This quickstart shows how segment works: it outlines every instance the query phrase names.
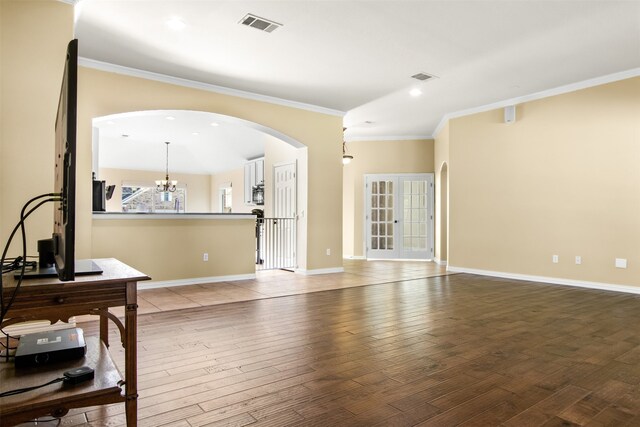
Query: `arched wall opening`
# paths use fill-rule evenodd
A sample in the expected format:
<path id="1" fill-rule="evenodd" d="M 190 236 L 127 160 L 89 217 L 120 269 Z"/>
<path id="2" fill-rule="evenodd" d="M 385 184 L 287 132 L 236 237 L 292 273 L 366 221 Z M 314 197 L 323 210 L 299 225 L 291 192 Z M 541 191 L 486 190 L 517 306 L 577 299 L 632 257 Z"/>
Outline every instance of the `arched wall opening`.
<path id="1" fill-rule="evenodd" d="M 78 182 L 77 191 L 79 195 L 77 226 L 79 236 L 76 247 L 79 257 L 92 257 L 91 173 L 93 165 L 92 152 L 92 119 L 125 112 L 155 110 L 188 110 L 217 114 L 220 118 L 251 125 L 289 144 L 305 146 L 297 149 L 305 156 L 308 167 L 307 177 L 299 176 L 298 183 L 302 197 L 298 200 L 297 212 L 299 236 L 298 254 L 298 269 L 307 274 L 342 271 L 342 230 L 341 223 L 342 201 L 342 117 L 338 116 L 186 87 L 83 67 L 79 71 L 78 138 L 78 175 L 89 178 Z"/>
<path id="2" fill-rule="evenodd" d="M 174 195 L 177 203 L 177 210 L 164 203 L 157 208 L 177 213 L 251 213 L 254 208 L 264 210 L 267 216 L 273 216 L 274 193 L 273 188 L 273 166 L 282 163 L 294 164 L 299 178 L 307 177 L 307 160 L 303 144 L 281 132 L 257 123 L 225 115 L 200 111 L 174 110 L 148 110 L 114 114 L 93 118 L 92 153 L 92 172 L 96 178 L 115 188 L 111 199 L 106 201 L 106 212 L 120 212 L 132 206 L 139 212 L 156 212 L 154 203 L 123 203 L 123 185 L 129 190 L 134 186 L 154 187 L 154 182 L 165 178 L 165 174 L 177 182 L 178 187 Z M 246 182 L 245 167 L 257 159 L 260 163 L 260 178 L 266 193 L 261 204 L 246 199 L 252 185 Z M 226 209 L 220 203 L 220 188 L 226 188 L 229 203 Z M 136 201 L 149 199 L 149 194 L 142 194 Z M 302 192 L 306 192 L 306 188 L 297 188 Z"/>

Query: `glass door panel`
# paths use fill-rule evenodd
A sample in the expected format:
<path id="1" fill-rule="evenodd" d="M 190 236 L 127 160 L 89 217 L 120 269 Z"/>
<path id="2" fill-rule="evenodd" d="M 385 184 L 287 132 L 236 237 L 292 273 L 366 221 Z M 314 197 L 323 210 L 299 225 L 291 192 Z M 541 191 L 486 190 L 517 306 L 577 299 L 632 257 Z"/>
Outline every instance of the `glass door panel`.
<path id="1" fill-rule="evenodd" d="M 403 184 L 404 193 L 403 196 L 405 217 L 403 223 L 403 233 L 404 251 L 411 252 L 424 251 L 427 245 L 427 238 L 425 221 L 427 208 L 425 193 L 428 184 L 426 180 L 405 180 Z"/>
<path id="2" fill-rule="evenodd" d="M 367 195 L 369 202 L 369 208 L 368 217 L 369 227 L 368 246 L 371 251 L 375 252 L 377 257 L 387 258 L 391 256 L 395 246 L 393 241 L 395 233 L 393 219 L 394 193 L 394 181 L 383 179 L 372 180 L 367 187 L 369 190 Z"/>

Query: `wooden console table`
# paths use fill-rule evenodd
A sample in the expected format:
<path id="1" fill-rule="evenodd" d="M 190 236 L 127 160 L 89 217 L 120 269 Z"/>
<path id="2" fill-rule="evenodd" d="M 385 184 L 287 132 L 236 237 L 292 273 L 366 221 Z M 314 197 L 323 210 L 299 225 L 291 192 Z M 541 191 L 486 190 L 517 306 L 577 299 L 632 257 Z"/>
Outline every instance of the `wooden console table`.
<path id="1" fill-rule="evenodd" d="M 23 281 L 16 298 L 1 327 L 32 320 L 67 321 L 73 316 L 90 314 L 100 316 L 100 339 L 87 337 L 87 355 L 82 359 L 31 368 L 16 370 L 13 363 L 0 363 L 0 392 L 42 384 L 62 376 L 62 372 L 81 366 L 89 366 L 95 369 L 95 379 L 72 387 L 59 383 L 22 394 L 0 398 L 0 426 L 10 426 L 46 415 L 63 416 L 69 409 L 97 405 L 125 402 L 127 426 L 137 426 L 137 281 L 151 279 L 144 274 L 114 259 L 97 259 L 93 261 L 103 269 L 100 275 L 76 276 L 76 281 L 62 282 L 56 279 L 31 279 Z M 109 318 L 118 327 L 125 352 L 125 368 L 123 379 L 109 354 L 108 323 Z M 6 302 L 16 286 L 12 275 L 5 275 L 3 279 L 4 297 Z M 124 325 L 108 308 L 125 306 Z"/>

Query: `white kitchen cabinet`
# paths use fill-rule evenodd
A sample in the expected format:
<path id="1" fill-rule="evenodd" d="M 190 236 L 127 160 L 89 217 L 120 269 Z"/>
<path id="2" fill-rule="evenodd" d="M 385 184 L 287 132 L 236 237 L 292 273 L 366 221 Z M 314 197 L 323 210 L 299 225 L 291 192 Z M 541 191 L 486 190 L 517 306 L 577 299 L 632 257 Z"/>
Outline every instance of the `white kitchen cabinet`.
<path id="1" fill-rule="evenodd" d="M 244 168 L 244 200 L 246 205 L 255 205 L 253 198 L 253 188 L 258 185 L 264 185 L 264 159 L 262 158 L 245 163 Z"/>
<path id="2" fill-rule="evenodd" d="M 263 159 L 259 159 L 255 161 L 255 185 L 259 185 L 260 184 L 264 185 L 264 161 Z"/>

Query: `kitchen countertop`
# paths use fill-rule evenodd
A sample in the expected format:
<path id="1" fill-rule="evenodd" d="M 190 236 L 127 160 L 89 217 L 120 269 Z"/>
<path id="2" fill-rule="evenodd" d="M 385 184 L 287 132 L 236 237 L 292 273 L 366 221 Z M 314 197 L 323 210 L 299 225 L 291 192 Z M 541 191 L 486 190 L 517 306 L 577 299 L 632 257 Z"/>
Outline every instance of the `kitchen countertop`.
<path id="1" fill-rule="evenodd" d="M 247 219 L 256 219 L 255 215 L 248 213 L 157 213 L 135 212 L 93 212 L 93 220 L 109 220 L 132 219 L 146 220 L 153 219 L 207 219 L 224 220 Z"/>

